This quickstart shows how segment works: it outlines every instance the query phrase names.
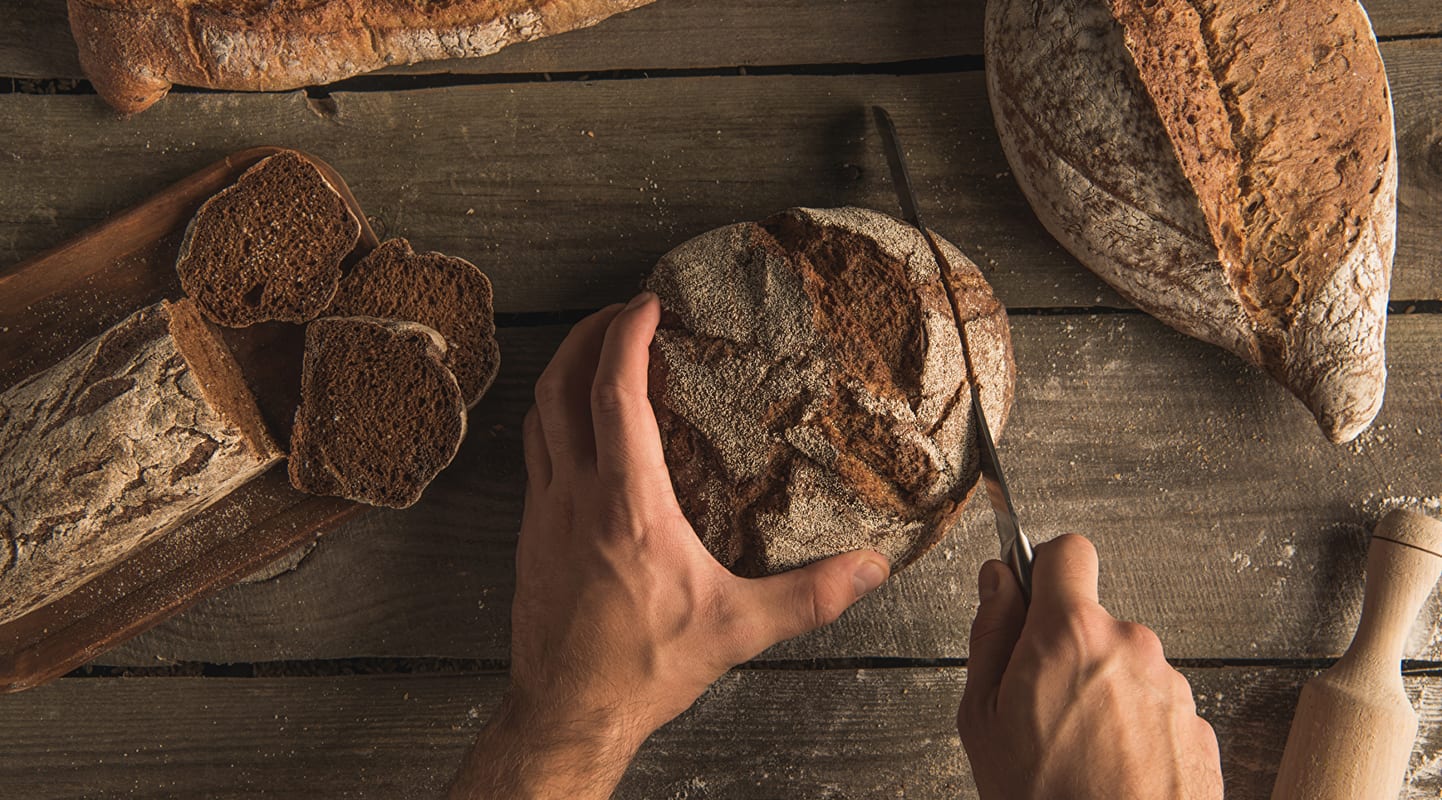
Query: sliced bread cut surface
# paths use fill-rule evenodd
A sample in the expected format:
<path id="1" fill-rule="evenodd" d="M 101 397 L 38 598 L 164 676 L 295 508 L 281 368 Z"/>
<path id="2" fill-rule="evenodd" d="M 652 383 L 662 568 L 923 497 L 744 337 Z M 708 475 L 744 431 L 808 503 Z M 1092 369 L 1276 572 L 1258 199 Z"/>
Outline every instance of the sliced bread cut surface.
<path id="1" fill-rule="evenodd" d="M 211 321 L 232 327 L 244 327 L 264 321 L 306 322 L 322 313 L 331 303 L 341 278 L 341 261 L 356 246 L 361 226 L 341 196 L 313 163 L 299 154 L 287 151 L 268 157 L 245 172 L 236 183 L 213 196 L 197 211 L 184 236 L 176 266 L 182 287 Z"/>
<path id="2" fill-rule="evenodd" d="M 473 406 L 490 386 L 498 370 L 500 355 L 495 335 L 492 286 L 487 276 L 467 260 L 433 252 L 415 253 L 406 239 L 396 238 L 383 243 L 358 264 L 341 283 L 329 313 L 338 316 L 365 316 L 419 322 L 436 330 L 445 338 L 448 348 L 444 362 L 455 375 L 468 406 Z"/>
<path id="3" fill-rule="evenodd" d="M 311 323 L 307 330 L 302 379 L 302 399 L 293 430 L 289 475 L 293 487 L 309 493 L 342 497 L 374 505 L 402 508 L 415 504 L 430 481 L 453 459 L 465 434 L 465 406 L 457 379 L 443 363 L 446 345 L 439 332 L 418 323 L 362 317 L 327 317 Z"/>

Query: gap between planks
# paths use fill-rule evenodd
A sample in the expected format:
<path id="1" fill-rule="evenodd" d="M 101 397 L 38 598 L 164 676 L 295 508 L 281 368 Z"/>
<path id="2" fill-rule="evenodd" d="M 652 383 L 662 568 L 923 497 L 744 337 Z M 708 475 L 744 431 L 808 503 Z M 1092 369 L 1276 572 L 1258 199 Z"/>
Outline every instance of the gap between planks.
<path id="1" fill-rule="evenodd" d="M 435 797 L 506 690 L 505 676 L 487 674 L 246 679 L 180 678 L 98 681 L 68 680 L 0 700 L 0 738 L 7 742 L 6 759 L 0 759 L 0 793 L 35 800 L 78 796 L 293 797 L 336 796 Z M 976 795 L 955 728 L 955 711 L 966 680 L 964 668 L 833 671 L 739 670 L 724 675 L 691 709 L 647 740 L 615 797 L 632 798 L 883 797 L 975 799 Z M 1300 687 L 1313 671 L 1234 667 L 1182 670 L 1193 686 L 1199 712 L 1217 730 L 1228 796 L 1234 800 L 1267 798 Z M 1442 678 L 1409 676 L 1403 681 L 1421 720 L 1409 771 L 1408 800 L 1437 796 L 1442 786 Z"/>
<path id="2" fill-rule="evenodd" d="M 1388 338 L 1392 386 L 1375 427 L 1346 448 L 1327 444 L 1302 406 L 1262 373 L 1140 314 L 1017 318 L 1012 324 L 1018 369 L 1017 406 L 999 445 L 1016 498 L 1031 529 L 1041 539 L 1069 529 L 1087 532 L 1102 552 L 1102 597 L 1112 613 L 1156 628 L 1172 657 L 1192 659 L 1326 658 L 1341 654 L 1356 622 L 1367 527 L 1394 504 L 1435 495 L 1442 479 L 1436 400 L 1442 373 L 1435 356 L 1442 316 L 1394 316 Z M 515 538 L 523 480 L 518 423 L 531 402 L 534 381 L 567 328 L 501 328 L 503 367 L 492 390 L 473 413 L 473 436 L 417 506 L 404 512 L 373 514 L 329 535 L 293 572 L 271 581 L 231 589 L 100 658 L 106 664 L 153 666 L 175 661 L 246 662 L 365 656 L 507 658 Z M 762 658 L 788 660 L 864 657 L 962 658 L 975 601 L 975 570 L 995 549 L 994 521 L 984 503 L 971 503 L 958 526 L 933 551 L 822 631 L 779 646 Z M 1442 634 L 1435 601 L 1408 654 L 1425 661 L 1442 660 Z"/>
<path id="3" fill-rule="evenodd" d="M 454 87 L 413 92 L 340 93 L 325 109 L 299 91 L 282 95 L 181 94 L 130 120 L 117 120 L 95 98 L 0 95 L 0 184 L 12 189 L 0 197 L 0 263 L 24 260 L 229 152 L 260 142 L 282 143 L 319 155 L 346 176 L 378 232 L 472 260 L 492 278 L 500 313 L 527 313 L 592 307 L 629 297 L 658 256 L 693 235 L 740 219 L 757 219 L 792 205 L 855 205 L 895 212 L 897 203 L 881 149 L 862 112 L 869 103 L 888 105 L 901 130 L 927 216 L 939 233 L 957 243 L 982 269 L 1001 299 L 1014 308 L 1128 306 L 1044 233 L 1015 184 L 995 136 L 981 73 L 912 76 L 692 78 L 595 84 Z M 1400 165 L 1398 251 L 1391 282 L 1398 302 L 1442 300 L 1442 175 L 1432 155 L 1442 143 L 1442 41 L 1391 44 L 1383 49 L 1396 101 Z M 86 131 L 57 145 L 50 131 Z"/>
<path id="4" fill-rule="evenodd" d="M 193 677 L 233 678 L 326 677 L 369 675 L 464 675 L 508 672 L 510 664 L 504 660 L 445 658 L 344 658 L 315 660 L 230 663 L 180 662 L 158 667 L 86 665 L 65 675 L 65 679 L 91 679 Z M 966 658 L 861 657 L 857 658 L 818 658 L 799 660 L 754 660 L 735 666 L 739 670 L 800 671 L 909 669 L 926 668 L 964 668 L 969 664 Z M 1176 669 L 1212 669 L 1227 668 L 1324 670 L 1336 663 L 1336 659 L 1326 658 L 1300 659 L 1256 659 L 1194 658 L 1167 660 Z M 1442 661 L 1403 660 L 1400 668 L 1403 675 L 1442 677 Z"/>
<path id="5" fill-rule="evenodd" d="M 712 68 L 754 64 L 851 62 L 868 63 L 981 54 L 984 0 L 854 0 L 831 4 L 822 15 L 806 0 L 660 0 L 650 5 L 612 17 L 591 28 L 511 46 L 489 57 L 425 63 L 385 70 L 392 74 L 439 73 L 550 73 L 624 69 Z M 3 0 L 5 25 L 0 27 L 0 74 L 42 79 L 82 77 L 62 3 Z M 1442 34 L 1442 6 L 1414 0 L 1367 0 L 1364 4 L 1381 41 L 1408 40 Z"/>

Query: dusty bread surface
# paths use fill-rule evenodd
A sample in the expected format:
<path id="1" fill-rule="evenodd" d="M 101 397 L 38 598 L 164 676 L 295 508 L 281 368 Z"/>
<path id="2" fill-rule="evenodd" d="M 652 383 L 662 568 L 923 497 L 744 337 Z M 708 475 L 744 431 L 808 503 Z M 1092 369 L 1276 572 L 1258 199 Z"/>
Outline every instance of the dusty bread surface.
<path id="1" fill-rule="evenodd" d="M 344 200 L 314 164 L 297 152 L 287 151 L 263 159 L 242 174 L 238 181 L 206 200 L 187 227 L 176 264 L 182 287 L 211 321 L 231 327 L 244 327 L 264 321 L 306 322 L 320 314 L 331 304 L 342 276 L 341 262 L 354 248 L 360 235 L 360 224 Z"/>
<path id="2" fill-rule="evenodd" d="M 413 2 L 403 0 L 68 0 L 70 24 L 85 72 L 103 98 L 118 110 L 129 113 L 144 110 L 178 84 L 232 90 L 281 90 L 331 82 L 387 66 L 431 60 L 489 55 L 508 45 L 590 26 L 612 15 L 644 5 L 652 0 L 455 0 L 451 2 Z"/>
<path id="3" fill-rule="evenodd" d="M 466 432 L 465 405 L 457 379 L 444 364 L 445 340 L 437 331 L 418 323 L 362 317 L 327 317 L 312 322 L 307 328 L 302 380 L 302 397 L 292 434 L 289 473 L 292 485 L 303 492 L 341 497 L 380 506 L 403 508 L 414 504 L 430 481 L 453 459 Z"/>
<path id="4" fill-rule="evenodd" d="M 650 390 L 678 500 L 710 552 L 740 575 L 770 574 L 863 546 L 881 551 L 899 570 L 940 540 L 977 482 L 978 468 L 967 364 L 969 354 L 989 420 L 999 435 L 1010 408 L 1015 376 L 1005 312 L 974 265 L 950 244 L 942 242 L 955 274 L 952 289 L 965 319 L 966 345 L 953 318 L 935 260 L 918 231 L 881 213 L 845 207 L 831 210 L 793 209 L 760 222 L 726 226 L 690 240 L 663 257 L 645 283 L 662 300 L 662 324 L 653 344 Z"/>
<path id="5" fill-rule="evenodd" d="M 1220 345 L 1268 371 L 1308 404 L 1328 438 L 1344 442 L 1363 430 L 1379 410 L 1385 384 L 1384 325 L 1395 233 L 1396 153 L 1390 95 L 1371 27 L 1356 0 L 1301 0 L 1270 9 L 1234 0 L 999 0 L 988 5 L 986 38 L 989 90 L 999 133 L 1014 173 L 1041 221 L 1064 246 L 1130 300 L 1184 333 Z"/>
<path id="6" fill-rule="evenodd" d="M 7 389 L 0 397 L 0 533 L 0 622 L 12 619 L 69 592 L 251 479 L 284 457 L 266 431 L 254 403 L 226 346 L 188 301 L 151 306 L 127 318 L 51 368 Z"/>
<path id="7" fill-rule="evenodd" d="M 342 281 L 328 313 L 334 316 L 364 316 L 417 322 L 437 330 L 446 340 L 445 364 L 455 375 L 469 407 L 474 405 L 491 385 L 499 368 L 500 353 L 495 334 L 493 293 L 490 281 L 480 269 L 463 259 L 434 252 L 415 253 L 406 239 L 389 239 L 361 260 Z"/>

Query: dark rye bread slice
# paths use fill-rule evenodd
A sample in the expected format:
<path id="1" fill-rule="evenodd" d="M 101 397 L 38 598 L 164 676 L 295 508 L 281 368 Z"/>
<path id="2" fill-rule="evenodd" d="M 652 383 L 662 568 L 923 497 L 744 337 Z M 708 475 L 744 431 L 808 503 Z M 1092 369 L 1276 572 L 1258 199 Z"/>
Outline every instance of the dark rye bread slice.
<path id="1" fill-rule="evenodd" d="M 938 239 L 954 270 L 948 287 L 919 231 L 886 215 L 860 208 L 793 209 L 759 222 L 728 226 L 701 235 L 663 256 L 645 284 L 660 297 L 664 314 L 651 351 L 650 393 L 678 501 L 711 553 L 735 573 L 751 576 L 775 573 L 860 547 L 880 551 L 898 571 L 932 547 L 953 523 L 980 476 L 969 380 L 975 377 L 988 419 L 999 436 L 1010 407 L 1015 376 L 1006 314 L 976 267 L 950 244 Z M 965 324 L 960 332 L 946 297 L 953 294 Z"/>
<path id="2" fill-rule="evenodd" d="M 402 508 L 415 504 L 430 481 L 453 459 L 466 432 L 465 407 L 457 380 L 443 362 L 446 345 L 439 332 L 418 323 L 361 317 L 326 317 L 313 322 L 307 327 L 302 379 L 302 401 L 295 418 L 288 472 L 293 487 L 309 493 L 342 497 L 374 505 Z"/>
<path id="3" fill-rule="evenodd" d="M 185 233 L 176 265 L 182 287 L 211 321 L 231 327 L 241 327 L 272 320 L 299 323 L 313 319 L 329 307 L 340 281 L 342 259 L 356 247 L 361 226 L 341 196 L 312 163 L 298 153 L 287 151 L 268 157 L 249 169 L 233 184 L 207 200 L 196 213 Z"/>
<path id="4" fill-rule="evenodd" d="M 406 239 L 396 238 L 383 243 L 359 262 L 341 283 L 329 312 L 336 316 L 365 316 L 419 322 L 440 332 L 448 346 L 444 362 L 455 375 L 468 407 L 474 406 L 494 380 L 501 358 L 495 334 L 492 285 L 483 272 L 466 260 L 433 252 L 415 253 Z"/>

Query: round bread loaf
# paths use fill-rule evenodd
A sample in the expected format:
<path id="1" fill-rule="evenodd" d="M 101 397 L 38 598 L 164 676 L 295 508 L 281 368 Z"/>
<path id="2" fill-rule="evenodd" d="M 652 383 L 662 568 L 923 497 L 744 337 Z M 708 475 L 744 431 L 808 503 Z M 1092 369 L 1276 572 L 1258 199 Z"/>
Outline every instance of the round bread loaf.
<path id="1" fill-rule="evenodd" d="M 760 222 L 726 226 L 694 238 L 664 256 L 646 282 L 662 302 L 663 316 L 651 352 L 650 391 L 678 501 L 710 552 L 735 573 L 750 576 L 776 573 L 856 548 L 874 548 L 900 570 L 934 545 L 956 519 L 979 477 L 967 359 L 995 433 L 999 434 L 1009 412 L 1015 382 L 1007 315 L 977 268 L 950 244 L 937 239 L 953 269 L 951 290 L 962 315 L 965 340 L 953 317 L 936 261 L 918 230 L 890 216 L 858 208 L 828 210 L 791 209 Z"/>

